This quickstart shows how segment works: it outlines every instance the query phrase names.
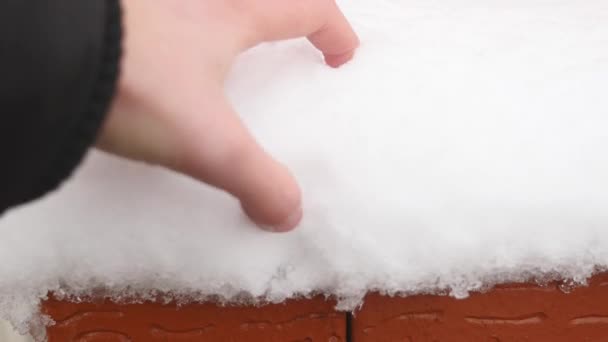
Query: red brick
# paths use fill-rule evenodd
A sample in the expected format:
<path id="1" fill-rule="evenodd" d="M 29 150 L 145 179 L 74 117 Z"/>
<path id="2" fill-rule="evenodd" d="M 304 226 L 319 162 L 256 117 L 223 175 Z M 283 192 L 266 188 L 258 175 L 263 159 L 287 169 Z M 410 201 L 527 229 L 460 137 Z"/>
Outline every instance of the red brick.
<path id="1" fill-rule="evenodd" d="M 51 316 L 58 323 L 47 330 L 49 342 L 89 342 L 164 341 L 168 342 L 221 341 L 308 342 L 318 341 L 329 342 L 344 342 L 346 330 L 346 314 L 334 312 L 335 302 L 328 302 L 321 298 L 309 300 L 290 300 L 284 304 L 268 305 L 257 308 L 249 306 L 233 307 L 222 307 L 212 304 L 194 304 L 178 307 L 174 304 L 164 305 L 154 303 L 121 305 L 108 302 L 94 303 L 73 303 L 51 299 L 43 304 L 43 311 Z"/>
<path id="2" fill-rule="evenodd" d="M 362 309 L 357 312 L 352 324 L 353 341 L 358 342 L 494 342 L 519 342 L 526 341 L 541 342 L 608 341 L 608 274 L 594 277 L 589 287 L 577 288 L 568 293 L 561 291 L 556 283 L 546 287 L 524 284 L 516 284 L 499 286 L 486 293 L 477 293 L 464 300 L 457 300 L 451 297 L 426 295 L 398 298 L 385 297 L 374 294 L 368 296 Z"/>
<path id="3" fill-rule="evenodd" d="M 352 319 L 352 342 L 521 342 L 525 341 L 544 342 L 566 342 L 577 341 L 594 342 L 608 342 L 608 274 L 601 274 L 592 280 L 589 287 L 578 287 L 567 293 L 561 291 L 556 283 L 544 287 L 528 284 L 513 284 L 499 286 L 485 293 L 477 293 L 464 300 L 457 300 L 451 297 L 426 295 L 397 298 L 384 297 L 377 294 L 367 296 L 364 306 Z M 117 305 L 109 302 L 76 304 L 51 299 L 43 304 L 43 311 L 59 322 L 48 330 L 49 342 L 85 342 L 162 341 L 283 342 L 346 341 L 346 315 L 333 310 L 335 303 L 316 298 L 311 300 L 291 300 L 283 304 L 262 306 L 221 307 L 213 304 L 192 304 L 181 307 L 151 303 L 143 304 Z"/>

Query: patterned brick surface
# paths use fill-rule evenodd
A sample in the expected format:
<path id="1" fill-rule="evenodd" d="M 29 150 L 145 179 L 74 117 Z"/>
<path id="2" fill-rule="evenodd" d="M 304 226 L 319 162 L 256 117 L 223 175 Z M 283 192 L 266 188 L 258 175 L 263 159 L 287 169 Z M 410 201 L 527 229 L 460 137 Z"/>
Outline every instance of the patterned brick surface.
<path id="1" fill-rule="evenodd" d="M 457 300 L 449 297 L 431 296 L 416 296 L 405 298 L 390 298 L 377 295 L 369 295 L 361 311 L 357 313 L 352 325 L 353 341 L 360 342 L 466 342 L 521 342 L 525 341 L 542 342 L 608 342 L 608 275 L 604 274 L 594 278 L 589 287 L 576 288 L 567 293 L 559 289 L 558 283 L 545 287 L 529 285 L 508 285 L 500 286 L 486 293 L 476 294 L 465 300 Z"/>
<path id="2" fill-rule="evenodd" d="M 476 294 L 462 301 L 443 296 L 414 296 L 406 298 L 390 298 L 373 294 L 368 296 L 361 310 L 355 313 L 347 333 L 347 315 L 333 311 L 335 303 L 319 298 L 261 307 L 221 307 L 211 304 L 195 304 L 179 308 L 174 305 L 146 304 L 120 305 L 105 302 L 76 304 L 52 300 L 45 302 L 42 309 L 57 321 L 57 325 L 48 328 L 49 342 L 102 342 L 159 341 L 282 342 L 347 342 L 347 337 L 353 342 L 543 342 L 608 342 L 608 274 L 601 274 L 592 280 L 589 287 L 576 288 L 567 293 L 554 284 L 544 287 L 522 284 L 501 285 L 486 293 Z"/>
<path id="3" fill-rule="evenodd" d="M 250 307 L 221 307 L 211 304 L 188 305 L 180 308 L 174 305 L 146 304 L 120 305 L 109 303 L 84 303 L 76 304 L 51 300 L 44 303 L 43 311 L 53 317 L 57 324 L 47 330 L 49 342 L 134 342 L 145 341 L 182 342 L 207 341 L 238 342 L 243 341 L 286 342 L 345 342 L 346 314 L 333 312 L 334 303 L 319 298 L 314 300 L 292 301 L 277 305 L 268 305 L 260 308 Z"/>

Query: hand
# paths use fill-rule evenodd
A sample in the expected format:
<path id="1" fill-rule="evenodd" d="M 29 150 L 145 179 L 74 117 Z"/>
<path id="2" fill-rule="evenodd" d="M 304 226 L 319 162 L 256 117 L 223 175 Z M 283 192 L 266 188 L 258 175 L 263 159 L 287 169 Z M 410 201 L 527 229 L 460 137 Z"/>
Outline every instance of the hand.
<path id="1" fill-rule="evenodd" d="M 123 0 L 125 39 L 121 74 L 117 94 L 108 118 L 102 130 L 98 145 L 103 150 L 129 158 L 167 167 L 224 190 L 237 197 L 248 216 L 261 227 L 273 231 L 287 231 L 296 227 L 302 216 L 300 189 L 287 168 L 273 159 L 259 146 L 243 124 L 224 95 L 223 82 L 237 54 L 262 42 L 306 36 L 314 46 L 323 52 L 327 64 L 335 68 L 351 59 L 359 43 L 356 35 L 333 0 Z"/>

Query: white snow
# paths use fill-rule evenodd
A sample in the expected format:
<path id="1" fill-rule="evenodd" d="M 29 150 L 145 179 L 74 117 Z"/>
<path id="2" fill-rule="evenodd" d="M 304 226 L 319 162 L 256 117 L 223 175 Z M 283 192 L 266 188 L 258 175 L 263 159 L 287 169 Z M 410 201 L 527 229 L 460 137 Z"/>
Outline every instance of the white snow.
<path id="1" fill-rule="evenodd" d="M 411 293 L 447 289 L 457 298 L 488 284 L 531 277 L 566 277 L 582 283 L 598 267 L 608 267 L 608 1 L 602 0 L 345 0 L 340 3 L 361 36 L 362 46 L 355 61 L 335 71 L 325 66 L 317 52 L 304 40 L 267 44 L 243 55 L 226 87 L 241 115 L 264 146 L 292 169 L 303 187 L 306 215 L 299 230 L 279 236 L 258 230 L 242 214 L 236 201 L 227 195 L 169 171 L 129 162 L 95 152 L 62 190 L 36 203 L 13 211 L 0 220 L 0 313 L 23 331 L 38 320 L 37 304 L 48 291 L 81 296 L 100 286 L 118 296 L 165 291 L 195 299 L 217 294 L 229 300 L 242 293 L 274 301 L 318 291 L 339 296 L 341 309 L 353 309 L 367 290 Z"/>

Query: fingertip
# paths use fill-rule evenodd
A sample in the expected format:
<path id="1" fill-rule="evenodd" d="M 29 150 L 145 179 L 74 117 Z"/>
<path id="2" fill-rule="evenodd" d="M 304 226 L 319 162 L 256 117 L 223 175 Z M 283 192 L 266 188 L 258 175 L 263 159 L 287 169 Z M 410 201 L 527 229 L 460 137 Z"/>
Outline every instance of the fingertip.
<path id="1" fill-rule="evenodd" d="M 294 229 L 298 226 L 302 219 L 303 215 L 303 211 L 301 207 L 298 207 L 294 212 L 287 216 L 287 218 L 277 225 L 273 226 L 273 232 L 288 232 Z"/>
<path id="2" fill-rule="evenodd" d="M 337 68 L 352 60 L 355 54 L 356 49 L 340 54 L 325 54 L 324 57 L 326 64 L 330 66 L 330 67 Z"/>
<path id="3" fill-rule="evenodd" d="M 252 184 L 248 194 L 241 194 L 236 196 L 240 198 L 242 208 L 249 218 L 260 228 L 267 231 L 280 233 L 290 231 L 296 228 L 300 222 L 303 215 L 301 193 L 300 187 L 289 171 L 283 166 L 277 163 L 278 167 L 266 173 L 270 175 L 256 184 Z"/>
<path id="4" fill-rule="evenodd" d="M 298 208 L 284 220 L 277 224 L 272 225 L 264 224 L 257 224 L 258 227 L 263 230 L 274 233 L 286 233 L 292 231 L 297 228 L 301 221 L 303 216 L 303 212 L 302 208 Z"/>

